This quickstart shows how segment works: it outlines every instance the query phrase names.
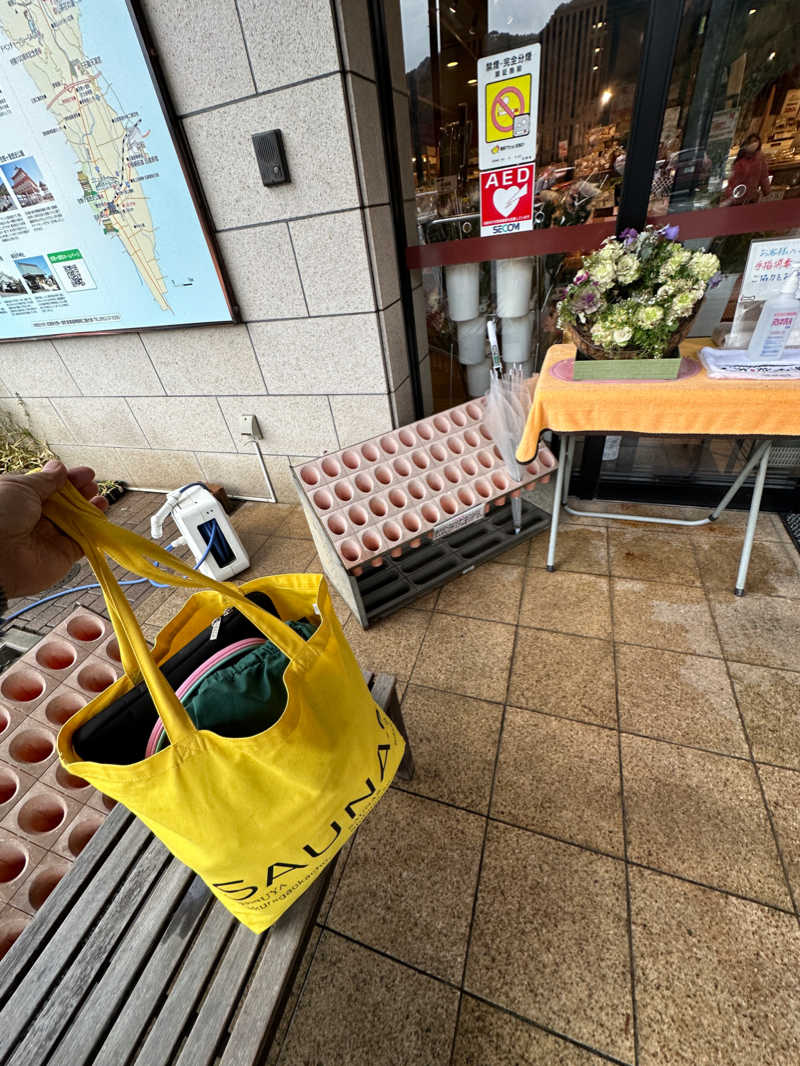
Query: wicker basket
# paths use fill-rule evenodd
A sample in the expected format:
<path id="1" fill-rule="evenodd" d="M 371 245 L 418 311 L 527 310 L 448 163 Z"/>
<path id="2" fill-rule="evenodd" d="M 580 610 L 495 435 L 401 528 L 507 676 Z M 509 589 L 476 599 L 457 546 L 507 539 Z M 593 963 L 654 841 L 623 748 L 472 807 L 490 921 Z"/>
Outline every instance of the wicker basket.
<path id="1" fill-rule="evenodd" d="M 593 359 L 603 360 L 616 359 L 638 359 L 647 358 L 639 349 L 616 349 L 608 350 L 596 344 L 591 340 L 590 330 L 588 326 L 567 325 L 563 331 L 566 339 L 575 345 L 579 352 Z M 686 337 L 693 323 L 697 309 L 696 305 L 691 314 L 685 319 L 671 337 L 669 344 L 662 358 L 670 357 L 673 353 L 677 355 L 677 349 L 679 345 Z"/>

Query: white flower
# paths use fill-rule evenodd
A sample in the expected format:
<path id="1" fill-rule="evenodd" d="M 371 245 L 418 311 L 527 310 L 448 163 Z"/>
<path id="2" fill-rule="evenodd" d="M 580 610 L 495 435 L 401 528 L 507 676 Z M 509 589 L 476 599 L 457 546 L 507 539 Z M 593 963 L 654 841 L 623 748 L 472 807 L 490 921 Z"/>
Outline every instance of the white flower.
<path id="1" fill-rule="evenodd" d="M 659 273 L 659 280 L 666 282 L 679 270 L 681 265 L 675 257 L 669 257 L 661 266 Z"/>
<path id="2" fill-rule="evenodd" d="M 592 338 L 598 345 L 605 346 L 609 345 L 612 341 L 613 337 L 612 331 L 603 322 L 596 322 L 591 329 L 591 334 Z"/>
<path id="3" fill-rule="evenodd" d="M 637 324 L 645 328 L 650 328 L 660 322 L 664 315 L 663 308 L 658 305 L 641 307 L 637 314 Z"/>
<path id="4" fill-rule="evenodd" d="M 612 263 L 607 261 L 602 260 L 594 266 L 591 273 L 592 279 L 602 291 L 611 287 L 614 282 L 614 268 Z"/>
<path id="5" fill-rule="evenodd" d="M 689 292 L 684 292 L 678 294 L 674 299 L 672 303 L 672 308 L 673 312 L 678 318 L 682 318 L 689 314 L 696 302 L 693 293 Z"/>
<path id="6" fill-rule="evenodd" d="M 635 280 L 638 276 L 640 271 L 640 265 L 636 256 L 625 253 L 617 260 L 616 267 L 617 278 L 624 284 L 629 284 Z"/>
<path id="7" fill-rule="evenodd" d="M 688 262 L 692 257 L 691 251 L 677 244 L 674 245 L 670 255 L 670 260 L 680 266 Z"/>
<path id="8" fill-rule="evenodd" d="M 673 282 L 667 282 L 659 287 L 656 293 L 656 298 L 659 300 L 666 300 L 673 296 L 675 291 L 675 287 Z"/>
<path id="9" fill-rule="evenodd" d="M 619 347 L 624 347 L 630 340 L 632 336 L 632 329 L 627 326 L 613 329 L 613 340 L 615 345 Z"/>
<path id="10" fill-rule="evenodd" d="M 709 281 L 719 270 L 719 261 L 717 257 L 710 253 L 697 252 L 692 255 L 688 268 L 690 273 L 695 277 L 700 279 L 705 282 Z"/>

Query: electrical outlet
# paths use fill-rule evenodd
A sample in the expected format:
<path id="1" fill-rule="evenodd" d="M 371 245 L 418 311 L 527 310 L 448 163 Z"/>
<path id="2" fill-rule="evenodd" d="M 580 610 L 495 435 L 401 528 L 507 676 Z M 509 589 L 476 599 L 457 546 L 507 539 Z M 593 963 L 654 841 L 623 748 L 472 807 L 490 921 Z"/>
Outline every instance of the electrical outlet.
<path id="1" fill-rule="evenodd" d="M 257 417 L 253 414 L 245 414 L 240 416 L 240 435 L 250 437 L 256 438 L 260 437 L 260 429 Z"/>

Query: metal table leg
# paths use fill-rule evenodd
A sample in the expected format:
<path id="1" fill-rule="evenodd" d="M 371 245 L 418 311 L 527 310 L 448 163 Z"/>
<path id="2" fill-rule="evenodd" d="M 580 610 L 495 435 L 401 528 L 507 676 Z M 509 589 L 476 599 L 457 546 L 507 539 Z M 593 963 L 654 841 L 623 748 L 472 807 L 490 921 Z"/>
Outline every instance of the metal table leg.
<path id="1" fill-rule="evenodd" d="M 566 496 L 568 480 L 565 476 L 567 468 L 571 464 L 572 452 L 574 445 L 574 435 L 562 435 L 563 446 L 562 453 L 559 457 L 551 520 L 550 536 L 546 564 L 546 569 L 552 573 L 555 569 L 555 556 L 560 512 Z"/>
<path id="2" fill-rule="evenodd" d="M 755 532 L 760 508 L 760 504 L 768 467 L 772 442 L 767 440 L 760 450 L 760 458 L 758 472 L 755 479 L 751 503 L 734 591 L 736 596 L 743 596 Z"/>

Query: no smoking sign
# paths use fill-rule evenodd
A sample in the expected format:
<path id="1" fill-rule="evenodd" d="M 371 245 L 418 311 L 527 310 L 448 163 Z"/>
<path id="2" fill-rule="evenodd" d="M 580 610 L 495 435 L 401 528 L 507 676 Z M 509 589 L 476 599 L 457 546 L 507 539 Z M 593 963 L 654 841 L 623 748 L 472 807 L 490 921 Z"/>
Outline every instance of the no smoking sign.
<path id="1" fill-rule="evenodd" d="M 540 53 L 541 45 L 535 44 L 478 59 L 478 87 L 479 169 L 483 171 L 520 165 L 534 161 L 536 146 L 536 124 L 539 87 Z"/>
<path id="2" fill-rule="evenodd" d="M 480 202 L 481 236 L 491 236 L 533 230 L 533 191 L 535 171 L 533 164 L 480 173 Z"/>

